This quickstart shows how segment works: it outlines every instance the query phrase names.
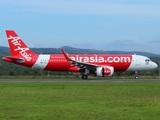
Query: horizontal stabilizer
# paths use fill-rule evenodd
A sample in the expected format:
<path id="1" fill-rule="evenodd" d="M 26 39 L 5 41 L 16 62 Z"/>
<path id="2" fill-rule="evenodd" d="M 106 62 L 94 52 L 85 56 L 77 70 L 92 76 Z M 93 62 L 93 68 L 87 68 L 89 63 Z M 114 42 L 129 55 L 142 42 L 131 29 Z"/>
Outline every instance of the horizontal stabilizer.
<path id="1" fill-rule="evenodd" d="M 24 58 L 20 58 L 12 56 L 7 56 L 2 59 L 8 60 L 6 59 L 14 61 L 21 63 L 25 62 Z"/>

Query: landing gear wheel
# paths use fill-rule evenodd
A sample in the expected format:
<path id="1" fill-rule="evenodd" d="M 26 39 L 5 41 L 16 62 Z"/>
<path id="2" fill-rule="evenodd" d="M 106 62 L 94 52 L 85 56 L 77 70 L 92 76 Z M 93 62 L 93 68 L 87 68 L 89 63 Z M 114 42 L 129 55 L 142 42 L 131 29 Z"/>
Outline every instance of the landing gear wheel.
<path id="1" fill-rule="evenodd" d="M 139 76 L 135 76 L 135 79 L 139 79 Z"/>
<path id="2" fill-rule="evenodd" d="M 82 79 L 86 80 L 87 78 L 88 80 L 88 75 L 84 74 L 82 75 Z"/>
<path id="3" fill-rule="evenodd" d="M 139 72 L 135 71 L 135 79 L 139 79 L 138 73 Z"/>

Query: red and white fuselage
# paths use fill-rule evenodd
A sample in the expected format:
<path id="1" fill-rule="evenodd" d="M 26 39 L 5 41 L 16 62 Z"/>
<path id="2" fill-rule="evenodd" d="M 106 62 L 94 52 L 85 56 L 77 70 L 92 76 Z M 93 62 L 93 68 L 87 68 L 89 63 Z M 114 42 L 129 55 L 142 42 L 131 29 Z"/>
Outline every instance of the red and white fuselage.
<path id="1" fill-rule="evenodd" d="M 40 54 L 36 54 L 29 49 L 13 30 L 6 30 L 6 32 L 10 49 L 11 55 L 12 56 L 3 57 L 3 60 L 9 62 L 16 64 L 21 65 L 28 67 L 41 69 L 51 71 L 60 71 L 83 72 L 85 76 L 82 76 L 82 78 L 87 79 L 86 75 L 89 73 L 95 74 L 97 76 L 112 76 L 114 72 L 119 71 L 134 71 L 151 70 L 157 68 L 157 64 L 153 62 L 147 57 L 139 55 L 123 54 L 70 54 L 66 54 L 64 50 L 62 50 L 62 54 L 44 54 L 46 55 Z"/>

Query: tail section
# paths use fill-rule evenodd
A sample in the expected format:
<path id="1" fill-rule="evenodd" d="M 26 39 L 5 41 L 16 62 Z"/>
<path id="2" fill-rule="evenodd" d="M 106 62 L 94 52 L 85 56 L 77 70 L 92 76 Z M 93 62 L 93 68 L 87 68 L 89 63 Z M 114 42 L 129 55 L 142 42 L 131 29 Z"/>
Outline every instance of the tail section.
<path id="1" fill-rule="evenodd" d="M 27 61 L 31 61 L 32 57 L 33 53 L 34 54 L 25 44 L 19 36 L 18 38 L 18 35 L 12 30 L 6 30 L 6 34 L 7 36 L 10 49 L 11 55 L 12 56 L 25 59 Z"/>

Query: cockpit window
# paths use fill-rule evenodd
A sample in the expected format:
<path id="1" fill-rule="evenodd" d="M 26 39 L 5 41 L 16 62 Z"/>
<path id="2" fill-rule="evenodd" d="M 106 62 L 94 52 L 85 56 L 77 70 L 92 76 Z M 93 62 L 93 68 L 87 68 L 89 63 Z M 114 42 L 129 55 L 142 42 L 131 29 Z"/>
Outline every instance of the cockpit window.
<path id="1" fill-rule="evenodd" d="M 149 59 L 145 59 L 145 62 L 150 62 L 152 60 Z"/>

